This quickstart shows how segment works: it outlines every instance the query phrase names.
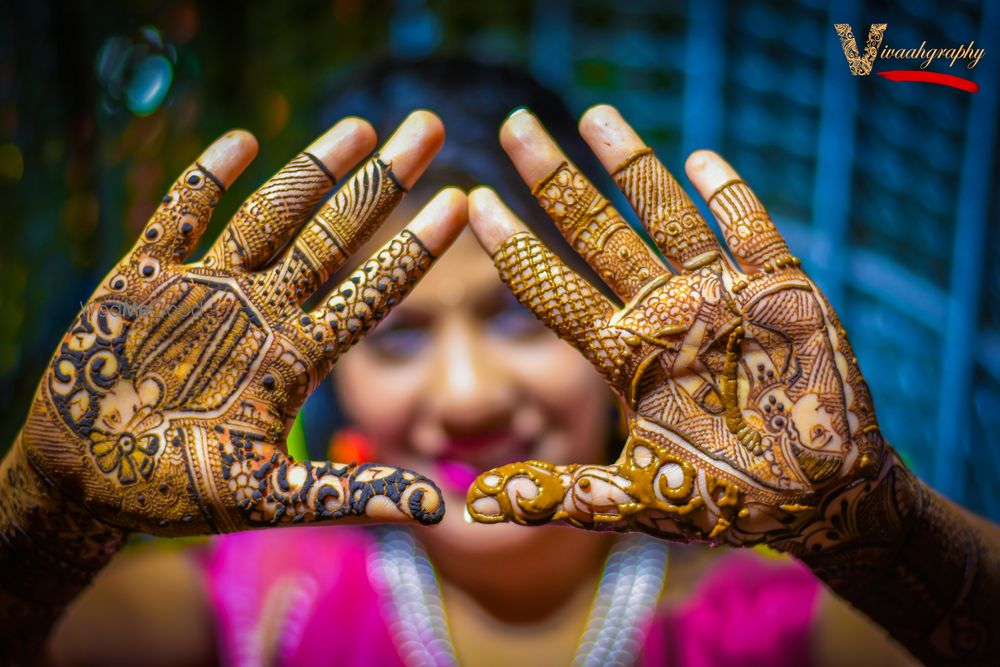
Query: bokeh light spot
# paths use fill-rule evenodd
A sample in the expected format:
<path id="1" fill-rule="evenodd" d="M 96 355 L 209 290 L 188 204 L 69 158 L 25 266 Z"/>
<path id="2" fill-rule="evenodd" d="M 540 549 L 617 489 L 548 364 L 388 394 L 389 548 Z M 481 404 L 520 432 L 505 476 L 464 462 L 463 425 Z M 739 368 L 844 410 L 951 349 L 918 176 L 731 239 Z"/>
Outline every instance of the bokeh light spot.
<path id="1" fill-rule="evenodd" d="M 165 57 L 158 55 L 152 55 L 142 60 L 137 66 L 125 89 L 125 101 L 130 111 L 139 116 L 145 116 L 154 112 L 162 102 L 169 90 L 173 77 L 173 68 L 171 64 Z"/>
<path id="2" fill-rule="evenodd" d="M 263 106 L 266 116 L 267 133 L 272 136 L 276 135 L 284 129 L 289 119 L 290 111 L 290 105 L 287 97 L 278 90 L 272 90 L 265 93 Z"/>
<path id="3" fill-rule="evenodd" d="M 143 26 L 134 39 L 121 36 L 110 36 L 101 47 L 96 63 L 96 71 L 104 93 L 100 108 L 106 113 L 113 116 L 126 111 L 133 115 L 142 117 L 150 115 L 164 103 L 174 84 L 178 55 L 174 46 L 164 41 L 162 34 L 155 26 Z"/>
<path id="4" fill-rule="evenodd" d="M 23 176 L 24 162 L 23 155 L 20 149 L 15 145 L 10 143 L 0 145 L 0 180 L 12 182 L 19 182 Z"/>

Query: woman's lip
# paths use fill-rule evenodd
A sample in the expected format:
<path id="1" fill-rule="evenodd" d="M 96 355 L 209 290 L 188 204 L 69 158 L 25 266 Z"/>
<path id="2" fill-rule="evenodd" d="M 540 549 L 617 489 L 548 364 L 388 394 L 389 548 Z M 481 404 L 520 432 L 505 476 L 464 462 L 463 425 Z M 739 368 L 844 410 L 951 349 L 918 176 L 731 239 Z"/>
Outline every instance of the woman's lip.
<path id="1" fill-rule="evenodd" d="M 497 430 L 456 437 L 452 436 L 447 439 L 442 453 L 436 458 L 435 479 L 442 487 L 455 493 L 464 496 L 475 480 L 478 474 L 493 467 L 514 461 L 528 459 L 532 450 L 531 440 L 519 437 L 509 430 Z"/>
<path id="2" fill-rule="evenodd" d="M 459 455 L 472 451 L 492 448 L 505 445 L 516 439 L 510 431 L 495 431 L 463 436 L 449 437 L 446 444 L 445 451 L 450 455 Z"/>
<path id="3" fill-rule="evenodd" d="M 477 477 L 478 471 L 470 465 L 466 463 L 449 459 L 442 459 L 437 462 L 435 480 L 438 484 L 460 495 L 464 495 Z"/>

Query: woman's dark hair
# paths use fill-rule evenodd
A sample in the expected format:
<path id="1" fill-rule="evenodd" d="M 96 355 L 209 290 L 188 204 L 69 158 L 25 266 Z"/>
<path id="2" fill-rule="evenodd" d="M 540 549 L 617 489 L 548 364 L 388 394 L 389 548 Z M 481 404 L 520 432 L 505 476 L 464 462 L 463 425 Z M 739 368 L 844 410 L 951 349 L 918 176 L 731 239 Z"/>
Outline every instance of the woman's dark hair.
<path id="1" fill-rule="evenodd" d="M 560 97 L 537 81 L 524 70 L 508 66 L 480 63 L 466 59 L 433 59 L 418 61 L 380 61 L 334 81 L 331 102 L 322 108 L 317 127 L 328 127 L 344 116 L 357 115 L 372 122 L 382 142 L 412 110 L 423 108 L 433 111 L 442 119 L 446 129 L 446 143 L 431 166 L 438 184 L 445 177 L 447 183 L 468 189 L 483 184 L 494 188 L 504 201 L 548 243 L 559 235 L 533 202 L 529 191 L 499 144 L 498 131 L 504 119 L 513 109 L 511 104 L 528 107 L 542 122 L 572 160 L 586 173 L 596 177 L 603 173 L 592 154 L 585 147 L 576 130 L 576 121 Z M 414 188 L 422 202 L 426 197 L 419 183 Z M 553 244 L 562 255 L 561 236 Z"/>

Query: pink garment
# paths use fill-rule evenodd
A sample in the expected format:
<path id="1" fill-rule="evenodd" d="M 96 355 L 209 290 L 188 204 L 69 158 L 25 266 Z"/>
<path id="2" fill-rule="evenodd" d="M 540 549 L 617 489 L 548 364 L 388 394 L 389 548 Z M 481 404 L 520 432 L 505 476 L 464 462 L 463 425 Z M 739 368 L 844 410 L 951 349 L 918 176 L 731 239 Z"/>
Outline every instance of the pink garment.
<path id="1" fill-rule="evenodd" d="M 217 538 L 202 565 L 216 614 L 221 663 L 228 666 L 249 667 L 260 665 L 305 666 L 327 665 L 341 667 L 403 665 L 383 613 L 385 603 L 371 579 L 367 565 L 375 540 L 363 529 L 298 528 L 293 530 L 249 532 Z M 805 567 L 794 563 L 763 563 L 751 554 L 732 554 L 706 576 L 689 599 L 677 608 L 661 610 L 649 627 L 639 664 L 661 667 L 804 666 L 811 664 L 810 636 L 819 584 Z"/>

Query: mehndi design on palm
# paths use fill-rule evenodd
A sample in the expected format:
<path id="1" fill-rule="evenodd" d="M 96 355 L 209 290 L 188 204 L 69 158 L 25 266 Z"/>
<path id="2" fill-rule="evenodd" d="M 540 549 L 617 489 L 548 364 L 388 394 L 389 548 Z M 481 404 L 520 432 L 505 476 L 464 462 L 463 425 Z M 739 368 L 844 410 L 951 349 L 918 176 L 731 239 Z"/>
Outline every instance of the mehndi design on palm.
<path id="1" fill-rule="evenodd" d="M 377 228 L 406 192 L 393 161 L 409 161 L 407 179 L 415 180 L 430 158 L 403 154 L 408 150 L 433 155 L 440 143 L 424 114 L 399 129 L 411 135 L 397 147 L 375 154 L 310 218 L 334 185 L 333 171 L 345 172 L 371 148 L 356 138 L 371 129 L 367 125 L 352 134 L 350 119 L 342 132 L 340 167 L 334 171 L 308 151 L 299 156 L 248 199 L 201 262 L 182 264 L 204 231 L 224 188 L 218 177 L 200 163 L 193 164 L 170 189 L 129 255 L 104 280 L 64 337 L 42 382 L 18 445 L 32 465 L 64 496 L 66 513 L 83 512 L 120 529 L 171 535 L 237 531 L 256 526 L 345 519 L 439 521 L 445 508 L 437 487 L 423 476 L 389 465 L 292 461 L 283 445 L 299 408 L 338 358 L 401 300 L 435 259 L 414 223 L 390 240 L 312 311 L 301 307 Z M 432 216 L 465 208 L 450 190 L 423 211 Z M 432 232 L 436 252 L 442 251 L 461 225 L 449 223 L 455 230 Z"/>
<path id="2" fill-rule="evenodd" d="M 536 183 L 533 193 L 567 239 L 621 299 L 616 303 L 574 271 L 509 214 L 505 237 L 476 224 L 476 196 L 473 200 L 473 223 L 504 279 L 519 299 L 560 336 L 579 348 L 603 375 L 620 398 L 629 420 L 629 438 L 615 465 L 556 465 L 535 461 L 508 464 L 482 474 L 468 492 L 468 511 L 477 522 L 512 521 L 527 524 L 561 521 L 592 529 L 639 530 L 668 538 L 735 544 L 796 540 L 812 549 L 838 537 L 828 523 L 834 497 L 857 499 L 859 487 L 877 479 L 891 453 L 879 433 L 870 398 L 842 326 L 823 295 L 802 270 L 751 189 L 734 174 L 705 197 L 740 268 L 734 266 L 684 190 L 648 149 L 638 144 L 610 171 L 672 269 L 662 262 L 575 166 L 564 160 Z M 537 149 L 555 156 L 554 143 Z"/>

